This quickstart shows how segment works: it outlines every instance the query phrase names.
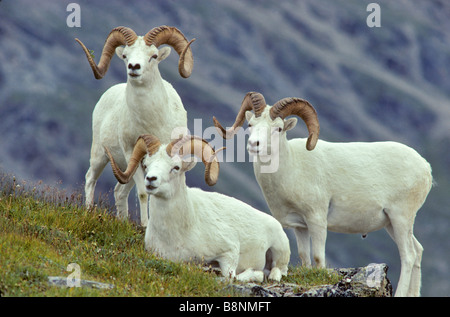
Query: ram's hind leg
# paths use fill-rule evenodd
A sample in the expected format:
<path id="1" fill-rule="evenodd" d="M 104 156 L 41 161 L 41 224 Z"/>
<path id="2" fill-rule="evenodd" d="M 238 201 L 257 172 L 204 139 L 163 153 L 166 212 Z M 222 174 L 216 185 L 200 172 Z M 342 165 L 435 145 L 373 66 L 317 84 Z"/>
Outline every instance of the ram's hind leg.
<path id="1" fill-rule="evenodd" d="M 117 213 L 117 217 L 122 220 L 127 220 L 128 218 L 128 197 L 130 192 L 134 185 L 134 181 L 130 179 L 130 182 L 126 184 L 122 184 L 118 183 L 115 187 L 114 192 L 115 204 Z"/>
<path id="2" fill-rule="evenodd" d="M 260 283 L 264 281 L 264 272 L 262 271 L 255 270 L 251 268 L 248 268 L 243 272 L 237 275 L 236 276 L 236 280 L 246 283 L 247 282 L 258 282 Z"/>
<path id="3" fill-rule="evenodd" d="M 278 282 L 281 280 L 282 276 L 286 276 L 288 271 L 288 265 L 290 258 L 290 250 L 289 241 L 286 236 L 282 236 L 275 240 L 271 248 L 268 249 L 266 253 L 266 259 L 265 270 L 269 271 L 268 279 Z"/>
<path id="4" fill-rule="evenodd" d="M 401 263 L 401 269 L 400 276 L 395 295 L 397 297 L 401 297 L 408 296 L 412 278 L 413 268 L 418 258 L 412 233 L 412 226 L 400 219 L 392 219 L 390 216 L 391 223 L 385 227 L 387 231 L 396 243 L 399 251 Z"/>
<path id="5" fill-rule="evenodd" d="M 107 158 L 102 151 L 98 153 L 92 149 L 91 151 L 90 166 L 85 176 L 85 204 L 87 208 L 92 208 L 94 205 L 94 196 L 95 188 L 97 181 L 104 169 L 108 162 Z"/>
<path id="6" fill-rule="evenodd" d="M 408 296 L 418 297 L 420 296 L 421 282 L 421 264 L 423 249 L 422 245 L 421 245 L 417 239 L 413 236 L 413 240 L 416 253 L 416 256 L 412 272 L 410 287 L 409 286 Z"/>
<path id="7" fill-rule="evenodd" d="M 134 180 L 136 184 L 136 188 L 138 195 L 140 207 L 140 222 L 143 227 L 147 227 L 148 223 L 148 195 L 146 191 L 145 184 L 145 180 L 144 182 L 145 177 L 143 169 L 139 167 L 136 171 L 134 177 L 133 175 L 133 180 Z"/>

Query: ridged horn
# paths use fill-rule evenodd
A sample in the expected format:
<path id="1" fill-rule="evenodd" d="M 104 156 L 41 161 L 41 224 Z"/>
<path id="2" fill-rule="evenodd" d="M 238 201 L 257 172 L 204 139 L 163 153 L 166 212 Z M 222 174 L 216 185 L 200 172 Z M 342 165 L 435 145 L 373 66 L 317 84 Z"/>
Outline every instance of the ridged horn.
<path id="1" fill-rule="evenodd" d="M 161 45 L 166 44 L 172 46 L 179 55 L 179 60 L 178 67 L 180 75 L 184 78 L 188 78 L 192 72 L 194 63 L 192 51 L 190 46 L 195 40 L 188 41 L 181 31 L 175 27 L 171 27 L 163 25 L 163 26 L 156 27 L 147 32 L 144 38 L 145 43 L 149 46 L 154 45 L 157 47 Z"/>
<path id="2" fill-rule="evenodd" d="M 197 136 L 186 135 L 186 136 L 173 141 L 167 145 L 166 150 L 167 154 L 172 157 L 177 154 L 181 156 L 188 155 L 194 155 L 201 158 L 205 166 L 205 182 L 210 186 L 215 185 L 218 179 L 220 167 L 216 156 L 218 152 L 219 152 L 225 148 L 222 148 L 217 151 L 215 151 L 207 141 Z"/>
<path id="3" fill-rule="evenodd" d="M 244 124 L 245 120 L 245 112 L 250 110 L 254 111 L 256 117 L 259 117 L 266 107 L 266 103 L 263 95 L 259 93 L 255 92 L 248 92 L 242 101 L 240 109 L 237 115 L 234 123 L 232 127 L 228 130 L 224 129 L 217 119 L 213 117 L 214 124 L 219 133 L 224 139 L 228 139 L 232 137 L 236 134 L 240 127 Z"/>
<path id="4" fill-rule="evenodd" d="M 110 160 L 112 169 L 114 174 L 116 178 L 121 184 L 125 184 L 129 182 L 135 173 L 138 167 L 140 162 L 146 154 L 151 155 L 158 151 L 161 144 L 158 138 L 152 135 L 142 135 L 138 137 L 138 138 L 134 147 L 132 155 L 129 160 L 128 165 L 125 171 L 123 173 L 117 165 L 109 149 L 105 147 L 106 154 L 107 154 Z"/>
<path id="5" fill-rule="evenodd" d="M 283 119 L 291 115 L 295 115 L 301 118 L 305 123 L 307 127 L 309 134 L 307 141 L 306 148 L 310 151 L 314 149 L 318 140 L 320 129 L 317 113 L 313 106 L 307 101 L 303 99 L 297 98 L 283 98 L 275 104 L 273 106 L 270 110 L 270 116 L 273 120 L 277 117 Z"/>
<path id="6" fill-rule="evenodd" d="M 131 29 L 127 27 L 121 26 L 113 29 L 108 36 L 105 42 L 100 60 L 97 66 L 90 52 L 82 42 L 77 38 L 74 39 L 80 44 L 84 51 L 96 79 L 100 79 L 103 78 L 109 68 L 110 62 L 114 54 L 117 47 L 123 45 L 127 45 L 129 46 L 134 44 L 137 38 L 136 33 Z"/>

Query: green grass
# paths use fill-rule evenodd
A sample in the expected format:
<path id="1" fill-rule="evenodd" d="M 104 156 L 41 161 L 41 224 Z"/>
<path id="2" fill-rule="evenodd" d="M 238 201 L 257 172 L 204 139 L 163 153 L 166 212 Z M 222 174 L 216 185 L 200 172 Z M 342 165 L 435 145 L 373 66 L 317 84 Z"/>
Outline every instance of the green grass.
<path id="1" fill-rule="evenodd" d="M 144 230 L 132 223 L 120 221 L 113 216 L 110 208 L 103 206 L 90 211 L 83 207 L 81 194 L 73 194 L 69 196 L 63 191 L 41 184 L 29 185 L 25 182 L 17 182 L 13 176 L 0 174 L 0 296 L 233 296 L 237 295 L 213 274 L 204 272 L 200 265 L 175 263 L 159 258 L 144 249 Z M 68 277 L 72 272 L 65 271 L 71 262 L 80 265 L 80 278 L 114 285 L 116 287 L 107 290 L 83 287 L 66 288 L 48 285 L 48 276 L 57 276 Z M 321 284 L 335 284 L 339 279 L 326 270 L 291 268 L 289 275 L 282 282 L 297 283 L 306 287 Z"/>

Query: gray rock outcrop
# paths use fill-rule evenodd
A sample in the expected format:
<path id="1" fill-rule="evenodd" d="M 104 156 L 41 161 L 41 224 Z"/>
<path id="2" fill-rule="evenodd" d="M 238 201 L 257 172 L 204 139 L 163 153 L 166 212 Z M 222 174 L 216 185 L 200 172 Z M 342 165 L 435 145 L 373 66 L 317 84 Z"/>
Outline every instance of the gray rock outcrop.
<path id="1" fill-rule="evenodd" d="M 290 283 L 265 284 L 261 284 L 250 283 L 243 285 L 232 284 L 232 287 L 239 293 L 245 296 L 264 297 L 392 297 L 392 286 L 387 276 L 388 265 L 384 264 L 371 264 L 365 267 L 330 269 L 342 276 L 342 280 L 333 285 L 325 285 L 317 286 L 307 289 L 299 285 Z"/>

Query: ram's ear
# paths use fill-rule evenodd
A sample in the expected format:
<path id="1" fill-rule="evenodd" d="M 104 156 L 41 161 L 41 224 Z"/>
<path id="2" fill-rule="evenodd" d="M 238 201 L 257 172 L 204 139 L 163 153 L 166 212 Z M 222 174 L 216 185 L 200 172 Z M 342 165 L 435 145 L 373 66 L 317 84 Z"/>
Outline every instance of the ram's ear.
<path id="1" fill-rule="evenodd" d="M 284 126 L 283 130 L 286 131 L 293 129 L 297 123 L 297 118 L 289 118 L 284 120 Z"/>
<path id="2" fill-rule="evenodd" d="M 252 111 L 249 110 L 245 112 L 245 116 L 248 123 L 251 119 L 252 119 L 254 115 Z"/>
<path id="3" fill-rule="evenodd" d="M 171 50 L 171 48 L 167 46 L 160 48 L 158 54 L 158 59 L 157 57 L 158 62 L 160 62 L 167 58 L 170 54 Z"/>
<path id="4" fill-rule="evenodd" d="M 118 46 L 115 50 L 116 55 L 121 59 L 123 60 L 123 53 L 125 46 Z"/>
<path id="5" fill-rule="evenodd" d="M 192 157 L 190 161 L 183 161 L 182 164 L 182 172 L 186 172 L 189 171 L 196 166 L 197 163 L 195 159 L 193 158 Z"/>

